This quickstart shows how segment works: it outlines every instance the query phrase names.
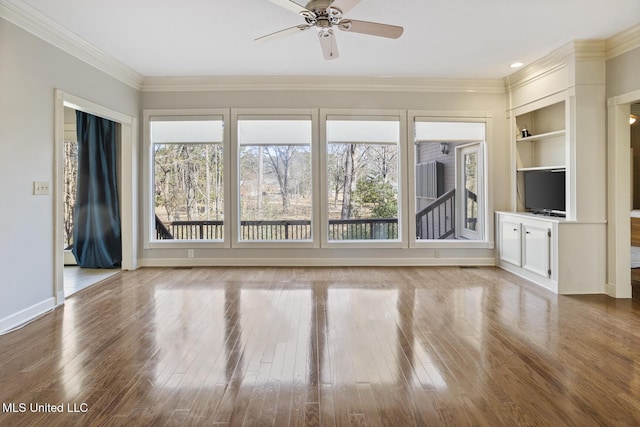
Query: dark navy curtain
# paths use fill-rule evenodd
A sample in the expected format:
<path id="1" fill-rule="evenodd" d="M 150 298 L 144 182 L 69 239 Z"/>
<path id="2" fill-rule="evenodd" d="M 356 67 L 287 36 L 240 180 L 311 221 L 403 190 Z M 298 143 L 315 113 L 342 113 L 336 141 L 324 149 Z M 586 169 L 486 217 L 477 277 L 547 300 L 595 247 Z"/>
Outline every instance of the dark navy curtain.
<path id="1" fill-rule="evenodd" d="M 79 266 L 86 268 L 116 268 L 120 266 L 122 257 L 121 232 L 117 184 L 116 134 L 116 123 L 93 115 L 77 111 L 78 173 L 76 203 L 74 213 L 73 247 L 72 251 Z"/>

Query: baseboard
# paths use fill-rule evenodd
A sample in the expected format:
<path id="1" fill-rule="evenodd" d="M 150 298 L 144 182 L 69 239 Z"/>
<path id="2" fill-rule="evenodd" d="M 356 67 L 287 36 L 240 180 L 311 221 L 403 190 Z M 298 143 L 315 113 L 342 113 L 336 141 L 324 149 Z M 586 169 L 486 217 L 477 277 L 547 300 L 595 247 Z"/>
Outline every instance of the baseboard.
<path id="1" fill-rule="evenodd" d="M 606 294 L 611 297 L 621 299 L 626 299 L 633 298 L 633 285 L 626 288 L 619 288 L 616 284 L 610 283 L 606 283 L 605 288 Z"/>
<path id="2" fill-rule="evenodd" d="M 0 335 L 4 334 L 30 321 L 55 308 L 56 307 L 55 303 L 56 301 L 54 296 L 43 301 L 4 318 L 0 320 Z"/>
<path id="3" fill-rule="evenodd" d="M 140 260 L 140 267 L 196 267 L 221 266 L 292 267 L 337 267 L 360 266 L 479 266 L 495 266 L 495 257 L 486 258 L 389 258 L 385 259 L 359 258 L 303 258 L 299 259 L 283 258 L 194 258 L 190 259 L 182 258 L 149 258 Z"/>
<path id="4" fill-rule="evenodd" d="M 63 261 L 65 266 L 72 266 L 77 265 L 77 262 L 71 250 L 65 250 L 63 253 Z"/>
<path id="5" fill-rule="evenodd" d="M 57 293 L 57 297 L 56 302 L 57 300 L 57 306 L 65 305 L 64 304 L 65 299 L 65 295 L 64 291 L 60 291 L 58 292 Z"/>

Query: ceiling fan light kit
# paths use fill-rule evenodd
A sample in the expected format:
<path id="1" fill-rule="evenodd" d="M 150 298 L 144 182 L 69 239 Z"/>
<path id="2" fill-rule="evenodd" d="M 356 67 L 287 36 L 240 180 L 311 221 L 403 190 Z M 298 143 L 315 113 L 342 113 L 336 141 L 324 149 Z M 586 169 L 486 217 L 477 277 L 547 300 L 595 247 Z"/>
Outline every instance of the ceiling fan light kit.
<path id="1" fill-rule="evenodd" d="M 334 31 L 334 27 L 346 32 L 352 32 L 396 39 L 403 34 L 403 27 L 366 21 L 344 19 L 342 15 L 358 4 L 362 0 L 310 0 L 305 7 L 291 0 L 269 0 L 274 3 L 301 16 L 307 23 L 284 29 L 261 37 L 254 40 L 261 42 L 303 31 L 313 27 L 317 29 L 323 55 L 326 60 L 334 59 L 339 56 Z"/>

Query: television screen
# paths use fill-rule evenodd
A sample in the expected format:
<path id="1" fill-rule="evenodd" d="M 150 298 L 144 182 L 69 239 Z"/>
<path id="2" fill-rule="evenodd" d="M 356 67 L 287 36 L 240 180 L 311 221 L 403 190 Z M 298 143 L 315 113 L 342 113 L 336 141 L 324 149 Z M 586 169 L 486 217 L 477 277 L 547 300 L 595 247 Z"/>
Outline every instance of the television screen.
<path id="1" fill-rule="evenodd" d="M 530 211 L 563 214 L 566 209 L 566 200 L 565 193 L 566 187 L 565 174 L 565 170 L 546 170 L 542 171 L 532 171 L 526 172 L 524 176 L 525 198 L 525 208 Z"/>

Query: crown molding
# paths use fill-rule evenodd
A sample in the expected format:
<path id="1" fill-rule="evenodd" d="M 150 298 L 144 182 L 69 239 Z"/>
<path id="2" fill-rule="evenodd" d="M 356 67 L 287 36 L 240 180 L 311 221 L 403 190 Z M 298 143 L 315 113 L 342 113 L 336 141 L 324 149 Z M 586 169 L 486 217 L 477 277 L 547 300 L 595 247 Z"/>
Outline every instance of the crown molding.
<path id="1" fill-rule="evenodd" d="M 517 71 L 505 77 L 504 82 L 507 92 L 511 92 L 542 78 L 562 68 L 566 67 L 568 59 L 574 54 L 574 47 L 572 42 L 553 51 L 549 54 L 529 64 Z"/>
<path id="2" fill-rule="evenodd" d="M 478 93 L 505 94 L 504 82 L 500 79 L 460 79 L 383 77 L 319 76 L 215 76 L 213 77 L 145 77 L 142 84 L 142 92 L 180 92 L 203 91 L 252 91 L 256 90 L 267 91 L 271 90 L 316 91 L 360 91 L 440 93 Z"/>
<path id="3" fill-rule="evenodd" d="M 118 61 L 63 27 L 40 12 L 20 0 L 0 0 L 0 17 L 5 19 L 41 39 L 90 65 L 129 86 L 137 90 L 141 89 L 143 79 L 142 75 Z"/>
<path id="4" fill-rule="evenodd" d="M 552 52 L 504 78 L 504 83 L 508 92 L 510 92 L 527 85 L 571 64 L 589 61 L 605 61 L 606 45 L 606 40 L 575 40 L 553 51 Z"/>
<path id="5" fill-rule="evenodd" d="M 593 60 L 600 61 L 605 61 L 606 51 L 606 40 L 577 40 L 569 45 L 573 45 L 573 56 L 577 62 L 582 61 L 589 61 Z"/>
<path id="6" fill-rule="evenodd" d="M 606 42 L 606 59 L 608 60 L 640 47 L 640 24 L 638 24 L 609 38 Z"/>

